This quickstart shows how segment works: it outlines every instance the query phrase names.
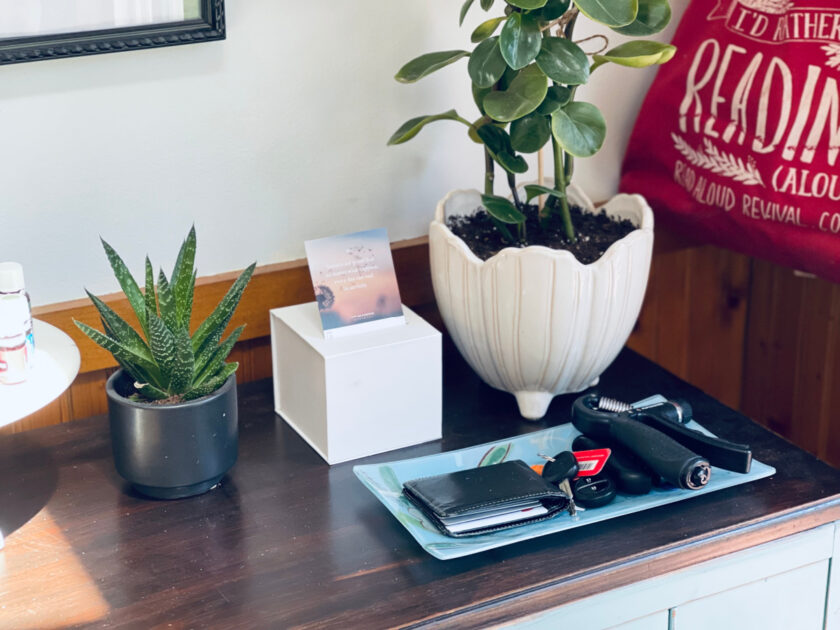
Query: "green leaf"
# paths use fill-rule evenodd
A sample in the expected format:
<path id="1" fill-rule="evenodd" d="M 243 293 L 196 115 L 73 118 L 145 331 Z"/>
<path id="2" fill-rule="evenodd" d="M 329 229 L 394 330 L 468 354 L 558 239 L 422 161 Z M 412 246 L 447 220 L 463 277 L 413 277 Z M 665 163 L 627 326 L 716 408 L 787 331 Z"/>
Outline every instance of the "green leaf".
<path id="1" fill-rule="evenodd" d="M 192 382 L 194 362 L 194 354 L 190 338 L 189 333 L 186 329 L 182 328 L 175 332 L 175 351 L 169 388 L 167 389 L 173 394 L 182 394 L 188 390 Z"/>
<path id="2" fill-rule="evenodd" d="M 511 123 L 510 134 L 511 142 L 513 149 L 525 153 L 533 153 L 539 151 L 551 137 L 551 129 L 548 117 L 534 113 L 520 119 L 515 120 Z"/>
<path id="3" fill-rule="evenodd" d="M 487 451 L 478 463 L 478 467 L 490 466 L 501 463 L 505 460 L 511 449 L 511 444 L 509 443 L 505 446 L 496 446 Z"/>
<path id="4" fill-rule="evenodd" d="M 548 0 L 545 5 L 538 14 L 540 19 L 546 22 L 549 22 L 560 17 L 569 9 L 571 0 Z"/>
<path id="5" fill-rule="evenodd" d="M 468 63 L 468 72 L 474 84 L 481 88 L 490 88 L 501 78 L 507 67 L 499 49 L 499 37 L 492 37 L 477 45 Z"/>
<path id="6" fill-rule="evenodd" d="M 135 352 L 114 339 L 87 325 L 81 322 L 74 320 L 76 326 L 93 341 L 113 355 L 117 360 L 130 365 L 137 365 L 151 374 L 155 375 L 159 375 L 158 367 L 151 361 Z"/>
<path id="7" fill-rule="evenodd" d="M 606 132 L 606 123 L 601 113 L 596 106 L 589 103 L 577 101 L 569 104 L 552 115 L 552 133 L 565 152 L 577 157 L 588 157 L 594 155 L 602 146 Z"/>
<path id="8" fill-rule="evenodd" d="M 210 394 L 219 389 L 237 369 L 239 364 L 235 362 L 234 363 L 226 364 L 220 372 L 205 383 L 189 390 L 183 395 L 182 400 L 187 401 L 197 399 Z"/>
<path id="9" fill-rule="evenodd" d="M 424 54 L 410 61 L 401 68 L 395 76 L 396 80 L 403 83 L 410 83 L 415 82 L 437 70 L 441 69 L 470 54 L 468 51 L 458 50 L 451 51 L 443 51 Z"/>
<path id="10" fill-rule="evenodd" d="M 148 383 L 140 383 L 139 388 L 135 382 L 135 387 L 140 395 L 148 401 L 163 400 L 170 397 L 168 393 Z"/>
<path id="11" fill-rule="evenodd" d="M 494 0 L 480 0 L 480 4 L 481 8 L 485 11 L 489 11 L 492 7 L 494 3 Z"/>
<path id="12" fill-rule="evenodd" d="M 99 298 L 90 292 L 85 290 L 87 294 L 97 309 L 102 319 L 103 325 L 107 333 L 121 344 L 137 354 L 151 361 L 153 360 L 152 353 L 143 338 L 123 319 Z"/>
<path id="13" fill-rule="evenodd" d="M 155 293 L 153 267 L 147 255 L 145 262 L 145 282 L 144 299 L 146 307 L 147 317 L 149 313 L 157 314 L 157 307 Z"/>
<path id="14" fill-rule="evenodd" d="M 413 138 L 428 124 L 435 121 L 444 120 L 459 120 L 460 118 L 454 109 L 440 114 L 420 116 L 406 121 L 391 137 L 388 141 L 387 145 L 395 145 L 403 143 Z"/>
<path id="15" fill-rule="evenodd" d="M 219 370 L 229 355 L 244 329 L 246 325 L 242 325 L 237 328 L 219 345 L 206 357 L 198 357 L 195 363 L 193 373 L 193 380 L 194 384 L 199 385 Z"/>
<path id="16" fill-rule="evenodd" d="M 536 63 L 547 76 L 555 82 L 567 85 L 582 85 L 588 81 L 590 73 L 588 57 L 578 45 L 568 39 L 556 37 L 545 37 L 542 43 L 542 48 L 536 59 Z"/>
<path id="17" fill-rule="evenodd" d="M 548 83 L 547 78 L 535 64 L 523 69 L 513 80 L 507 90 L 490 92 L 485 98 L 484 105 L 486 113 L 495 120 L 507 122 L 523 117 L 532 112 L 541 104 L 547 93 Z"/>
<path id="18" fill-rule="evenodd" d="M 524 214 L 518 210 L 514 204 L 509 200 L 495 195 L 482 195 L 481 197 L 484 207 L 491 216 L 504 223 L 509 224 L 520 224 L 525 222 L 526 218 Z"/>
<path id="19" fill-rule="evenodd" d="M 462 25 L 465 18 L 468 12 L 474 1 L 475 0 L 466 0 L 463 4 L 460 11 L 459 22 L 459 26 Z"/>
<path id="20" fill-rule="evenodd" d="M 149 319 L 149 339 L 154 359 L 160 369 L 163 388 L 169 388 L 175 362 L 176 350 L 176 344 L 175 337 L 165 324 L 162 319 L 151 313 Z"/>
<path id="21" fill-rule="evenodd" d="M 386 465 L 382 465 L 377 469 L 385 485 L 387 490 L 399 494 L 402 492 L 402 486 L 391 467 Z"/>
<path id="22" fill-rule="evenodd" d="M 137 284 L 124 262 L 112 247 L 104 240 L 104 239 L 100 239 L 108 257 L 109 262 L 121 288 L 128 299 L 137 317 L 143 331 L 147 334 L 147 323 L 145 311 L 145 304 L 144 297 Z"/>
<path id="23" fill-rule="evenodd" d="M 549 116 L 559 109 L 563 107 L 570 102 L 573 93 L 571 88 L 563 86 L 550 86 L 548 90 L 545 98 L 536 111 L 536 113 Z"/>
<path id="24" fill-rule="evenodd" d="M 639 0 L 638 12 L 634 21 L 628 25 L 614 28 L 615 31 L 628 36 L 639 37 L 645 37 L 662 31 L 669 24 L 671 17 L 671 11 L 669 0 Z"/>
<path id="25" fill-rule="evenodd" d="M 502 22 L 506 21 L 506 16 L 501 16 L 503 17 L 492 18 L 484 22 L 477 26 L 471 35 L 471 42 L 476 43 L 480 42 L 491 36 Z"/>
<path id="26" fill-rule="evenodd" d="M 547 0 L 506 0 L 508 4 L 522 9 L 529 10 L 537 9 L 541 8 L 546 5 Z"/>
<path id="27" fill-rule="evenodd" d="M 481 88 L 474 83 L 471 83 L 471 88 L 474 101 L 479 110 L 482 115 L 485 115 L 485 113 L 483 105 L 483 101 L 487 94 L 489 94 L 492 88 Z"/>
<path id="28" fill-rule="evenodd" d="M 172 275 L 172 290 L 174 294 L 177 320 L 180 325 L 188 325 L 190 314 L 187 309 L 187 301 L 191 288 L 191 281 L 193 276 L 196 248 L 196 238 L 195 227 L 192 226 L 179 252 Z"/>
<path id="29" fill-rule="evenodd" d="M 610 27 L 618 27 L 628 25 L 634 21 L 638 10 L 638 0 L 573 0 L 582 13 L 592 20 Z"/>
<path id="30" fill-rule="evenodd" d="M 502 55 L 509 66 L 516 70 L 523 68 L 529 64 L 536 58 L 540 51 L 542 39 L 538 20 L 531 14 L 513 13 L 508 17 L 501 31 L 500 42 Z"/>
<path id="31" fill-rule="evenodd" d="M 512 147 L 510 137 L 506 131 L 491 123 L 482 126 L 477 129 L 478 135 L 484 143 L 494 160 L 507 171 L 513 173 L 523 173 L 527 171 L 528 167 L 527 163 L 522 156 L 517 156 Z"/>
<path id="32" fill-rule="evenodd" d="M 158 299 L 161 318 L 169 329 L 174 333 L 180 328 L 177 318 L 175 299 L 170 285 L 163 270 L 160 268 L 158 278 Z"/>
<path id="33" fill-rule="evenodd" d="M 676 47 L 660 42 L 645 40 L 633 40 L 620 45 L 601 55 L 594 55 L 594 68 L 609 62 L 628 67 L 641 68 L 665 63 L 673 57 L 676 51 Z"/>
<path id="34" fill-rule="evenodd" d="M 214 310 L 195 332 L 192 338 L 192 350 L 198 350 L 206 338 L 215 330 L 224 330 L 229 322 L 257 264 L 253 263 L 246 269 L 239 276 Z"/>
<path id="35" fill-rule="evenodd" d="M 534 198 L 539 196 L 546 195 L 552 196 L 561 199 L 565 198 L 565 194 L 559 191 L 549 187 L 537 185 L 526 185 L 524 189 L 526 193 L 526 200 L 529 201 Z"/>

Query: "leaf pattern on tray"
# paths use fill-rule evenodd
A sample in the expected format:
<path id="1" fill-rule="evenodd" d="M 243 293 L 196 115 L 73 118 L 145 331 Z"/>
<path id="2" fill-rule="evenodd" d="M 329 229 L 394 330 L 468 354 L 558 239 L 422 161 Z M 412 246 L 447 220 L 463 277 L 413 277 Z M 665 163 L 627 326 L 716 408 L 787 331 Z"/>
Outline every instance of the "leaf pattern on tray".
<path id="1" fill-rule="evenodd" d="M 511 449 L 511 443 L 507 443 L 506 445 L 498 445 L 491 448 L 485 453 L 478 463 L 478 467 L 488 466 L 498 464 L 504 462 Z"/>

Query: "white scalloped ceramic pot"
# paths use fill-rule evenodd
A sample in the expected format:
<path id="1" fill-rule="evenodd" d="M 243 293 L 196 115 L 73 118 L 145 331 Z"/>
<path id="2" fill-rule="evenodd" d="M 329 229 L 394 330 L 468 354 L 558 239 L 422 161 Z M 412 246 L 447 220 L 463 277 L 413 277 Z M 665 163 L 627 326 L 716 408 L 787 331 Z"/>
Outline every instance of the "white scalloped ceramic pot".
<path id="1" fill-rule="evenodd" d="M 521 415 L 529 419 L 543 418 L 554 395 L 581 391 L 594 384 L 624 346 L 639 315 L 647 283 L 653 247 L 653 213 L 642 196 L 619 194 L 603 206 L 609 216 L 630 220 L 638 228 L 612 245 L 598 261 L 584 266 L 571 253 L 540 246 L 505 249 L 483 262 L 445 224 L 447 216 L 472 214 L 482 204 L 477 190 L 459 190 L 449 193 L 438 205 L 430 230 L 430 252 L 433 287 L 441 315 L 460 353 L 488 385 L 515 394 Z M 573 184 L 566 190 L 571 203 L 589 212 L 596 212 L 592 201 Z"/>

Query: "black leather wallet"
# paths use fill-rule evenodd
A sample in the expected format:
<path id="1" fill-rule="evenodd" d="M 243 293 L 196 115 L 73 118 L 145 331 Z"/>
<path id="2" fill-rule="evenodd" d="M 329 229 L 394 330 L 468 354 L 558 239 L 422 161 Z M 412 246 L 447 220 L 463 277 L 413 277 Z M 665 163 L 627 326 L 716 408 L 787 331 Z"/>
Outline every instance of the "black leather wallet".
<path id="1" fill-rule="evenodd" d="M 408 481 L 403 484 L 403 494 L 426 515 L 440 531 L 449 536 L 459 537 L 482 534 L 548 519 L 567 508 L 570 499 L 558 487 L 548 482 L 519 459 L 495 465 L 454 472 Z"/>

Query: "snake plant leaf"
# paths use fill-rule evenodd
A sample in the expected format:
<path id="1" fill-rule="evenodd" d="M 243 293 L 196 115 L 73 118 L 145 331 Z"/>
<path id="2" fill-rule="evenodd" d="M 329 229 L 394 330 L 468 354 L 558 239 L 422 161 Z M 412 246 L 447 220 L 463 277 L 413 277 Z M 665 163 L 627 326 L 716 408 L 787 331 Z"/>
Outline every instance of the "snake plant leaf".
<path id="1" fill-rule="evenodd" d="M 549 116 L 559 109 L 563 107 L 570 102 L 573 94 L 572 89 L 564 86 L 550 86 L 548 90 L 545 98 L 536 111 L 536 113 Z"/>
<path id="2" fill-rule="evenodd" d="M 176 318 L 179 325 L 188 326 L 189 322 L 189 315 L 186 311 L 188 294 L 192 291 L 190 285 L 194 270 L 196 247 L 196 232 L 193 224 L 179 251 L 171 277 L 172 281 L 171 286 L 175 300 Z"/>
<path id="3" fill-rule="evenodd" d="M 670 21 L 671 17 L 671 11 L 669 0 L 639 0 L 638 12 L 634 21 L 626 26 L 616 27 L 613 30 L 624 35 L 635 37 L 646 37 L 662 31 Z"/>
<path id="4" fill-rule="evenodd" d="M 494 160 L 507 171 L 511 173 L 523 173 L 527 171 L 528 167 L 527 163 L 523 157 L 515 154 L 508 133 L 494 124 L 490 123 L 482 126 L 477 129 L 478 136 L 479 136 Z"/>
<path id="5" fill-rule="evenodd" d="M 175 350 L 171 376 L 168 390 L 174 394 L 184 394 L 190 387 L 192 382 L 194 363 L 194 355 L 189 333 L 186 329 L 181 328 L 174 332 L 175 346 Z"/>
<path id="6" fill-rule="evenodd" d="M 490 10 L 494 4 L 494 0 L 480 0 L 480 5 L 481 7 L 485 12 Z"/>
<path id="7" fill-rule="evenodd" d="M 428 124 L 435 121 L 444 120 L 460 120 L 456 110 L 452 109 L 437 115 L 426 115 L 413 118 L 407 121 L 392 135 L 388 141 L 387 145 L 396 145 L 406 142 L 414 137 Z"/>
<path id="8" fill-rule="evenodd" d="M 629 25 L 635 20 L 638 10 L 638 0 L 574 0 L 575 4 L 584 15 L 594 21 L 605 25 L 609 27 L 619 27 Z"/>
<path id="9" fill-rule="evenodd" d="M 547 0 L 507 0 L 507 3 L 513 6 L 523 9 L 528 10 L 532 10 L 541 8 L 546 5 Z"/>
<path id="10" fill-rule="evenodd" d="M 641 68 L 665 63 L 673 57 L 676 51 L 676 47 L 672 45 L 650 40 L 633 40 L 620 45 L 600 55 L 593 55 L 593 68 L 609 62 L 628 67 Z"/>
<path id="11" fill-rule="evenodd" d="M 450 51 L 442 51 L 424 54 L 410 61 L 401 68 L 395 76 L 396 80 L 403 83 L 412 83 L 436 71 L 453 63 L 466 56 L 470 55 L 469 51 L 460 50 L 452 50 Z"/>
<path id="12" fill-rule="evenodd" d="M 539 18 L 544 21 L 547 22 L 560 18 L 570 7 L 571 0 L 548 0 L 541 10 L 538 13 Z"/>
<path id="13" fill-rule="evenodd" d="M 103 324 L 103 328 L 107 328 L 106 333 L 121 344 L 137 354 L 151 361 L 153 360 L 151 350 L 142 337 L 122 318 L 115 312 L 103 301 L 89 291 L 85 290 L 88 296 L 91 300 L 99 313 Z"/>
<path id="14" fill-rule="evenodd" d="M 459 22 L 459 26 L 463 25 L 464 20 L 466 16 L 474 1 L 475 0 L 465 0 L 462 6 L 460 11 Z"/>
<path id="15" fill-rule="evenodd" d="M 175 299 L 171 287 L 162 268 L 160 268 L 158 278 L 158 300 L 161 318 L 169 329 L 174 333 L 179 327 L 176 310 Z"/>
<path id="16" fill-rule="evenodd" d="M 229 322 L 246 286 L 254 271 L 256 263 L 253 263 L 241 273 L 214 310 L 192 335 L 192 347 L 194 351 L 198 350 L 207 337 L 215 330 L 224 330 Z"/>
<path id="17" fill-rule="evenodd" d="M 527 66 L 536 58 L 540 51 L 542 38 L 538 20 L 534 15 L 515 12 L 510 15 L 502 28 L 500 38 L 501 52 L 508 65 L 514 70 L 518 70 Z"/>
<path id="18" fill-rule="evenodd" d="M 148 383 L 141 383 L 138 388 L 138 383 L 135 383 L 135 387 L 140 395 L 145 399 L 150 401 L 163 400 L 170 397 L 168 393 Z"/>
<path id="19" fill-rule="evenodd" d="M 547 95 L 548 83 L 546 75 L 534 64 L 521 70 L 511 83 L 507 90 L 490 92 L 485 98 L 484 103 L 485 112 L 492 118 L 502 122 L 508 122 L 525 116 L 537 109 Z"/>
<path id="20" fill-rule="evenodd" d="M 231 375 L 235 372 L 239 365 L 237 362 L 225 364 L 219 373 L 205 383 L 191 389 L 183 395 L 182 400 L 187 401 L 197 399 L 210 394 L 215 391 L 223 385 Z"/>
<path id="21" fill-rule="evenodd" d="M 152 265 L 148 256 L 146 256 L 145 263 L 145 280 L 144 299 L 146 308 L 147 318 L 149 313 L 158 314 L 155 294 L 154 275 Z"/>
<path id="22" fill-rule="evenodd" d="M 568 104 L 563 108 L 556 111 L 552 116 L 552 133 L 564 151 L 576 157 L 589 157 L 595 154 L 602 146 L 606 135 L 606 124 L 602 114 L 596 106 L 586 102 L 577 101 Z"/>
<path id="23" fill-rule="evenodd" d="M 482 203 L 487 212 L 493 217 L 503 223 L 510 224 L 520 224 L 525 222 L 526 218 L 524 214 L 518 210 L 514 204 L 509 200 L 495 195 L 481 195 Z"/>
<path id="24" fill-rule="evenodd" d="M 170 386 L 173 371 L 175 363 L 176 351 L 176 345 L 175 336 L 165 324 L 163 320 L 154 314 L 150 314 L 149 319 L 149 341 L 155 361 L 160 368 L 162 383 L 166 389 Z"/>
<path id="25" fill-rule="evenodd" d="M 589 59 L 583 50 L 576 44 L 568 39 L 557 37 L 545 37 L 542 42 L 542 48 L 536 59 L 536 64 L 549 78 L 558 83 L 566 85 L 581 85 L 587 82 L 590 74 Z"/>
<path id="26" fill-rule="evenodd" d="M 76 326 L 93 341 L 113 355 L 117 359 L 125 363 L 138 365 L 153 375 L 159 375 L 159 370 L 156 364 L 112 338 L 93 328 L 77 320 L 73 320 Z"/>
<path id="27" fill-rule="evenodd" d="M 143 332 L 147 333 L 147 323 L 145 311 L 145 304 L 144 297 L 136 282 L 122 259 L 117 253 L 104 239 L 100 239 L 105 250 L 110 264 L 120 286 L 127 298 L 138 319 Z"/>
<path id="28" fill-rule="evenodd" d="M 246 325 L 242 325 L 237 328 L 219 345 L 203 357 L 199 356 L 196 359 L 193 372 L 193 385 L 199 385 L 218 371 L 223 365 L 232 350 L 234 345 L 239 338 Z"/>
<path id="29" fill-rule="evenodd" d="M 500 16 L 502 17 L 492 18 L 483 22 L 478 26 L 475 29 L 471 35 L 471 42 L 476 43 L 486 40 L 488 37 L 492 36 L 500 24 L 506 20 L 506 16 Z"/>
<path id="30" fill-rule="evenodd" d="M 502 76 L 507 68 L 505 61 L 500 50 L 498 37 L 492 37 L 480 43 L 473 52 L 468 63 L 468 72 L 474 85 L 480 88 L 491 88 Z"/>
<path id="31" fill-rule="evenodd" d="M 552 196 L 561 199 L 565 198 L 565 194 L 555 189 L 549 187 L 533 184 L 535 185 L 526 185 L 524 188 L 526 195 L 526 200 L 529 201 L 534 198 L 539 196 L 546 195 Z"/>
<path id="32" fill-rule="evenodd" d="M 516 120 L 511 123 L 510 133 L 511 143 L 514 150 L 524 153 L 533 153 L 538 151 L 547 143 L 551 136 L 551 130 L 550 121 L 547 116 L 534 113 Z"/>

